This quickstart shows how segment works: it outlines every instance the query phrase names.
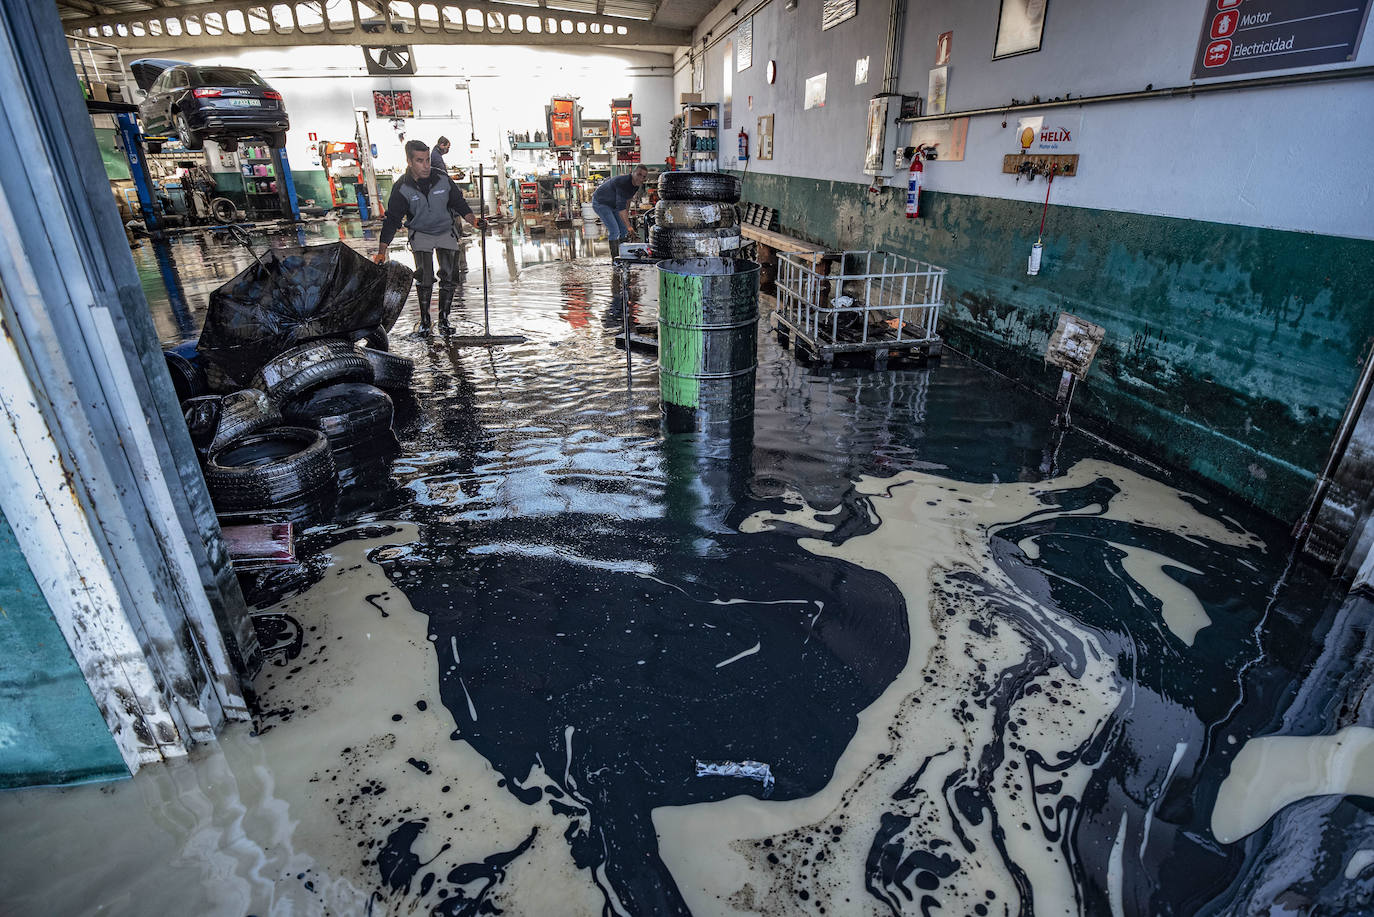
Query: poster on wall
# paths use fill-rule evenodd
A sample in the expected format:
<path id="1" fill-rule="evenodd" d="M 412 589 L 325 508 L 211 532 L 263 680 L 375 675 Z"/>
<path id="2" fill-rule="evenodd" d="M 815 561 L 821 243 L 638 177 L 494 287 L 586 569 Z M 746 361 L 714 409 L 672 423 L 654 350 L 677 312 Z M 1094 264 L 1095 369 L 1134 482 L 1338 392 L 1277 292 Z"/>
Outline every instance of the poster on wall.
<path id="1" fill-rule="evenodd" d="M 929 75 L 927 103 L 927 114 L 943 114 L 947 109 L 948 67 L 938 67 L 930 70 Z"/>
<path id="2" fill-rule="evenodd" d="M 827 73 L 822 73 L 808 78 L 805 82 L 804 109 L 808 109 L 824 107 L 826 94 Z"/>
<path id="3" fill-rule="evenodd" d="M 855 75 L 855 85 L 862 85 L 867 83 L 868 79 L 869 61 L 869 57 L 867 56 L 856 60 Z"/>
<path id="4" fill-rule="evenodd" d="M 1207 4 L 1192 71 L 1193 79 L 1347 62 L 1355 59 L 1371 0 L 1268 0 L 1259 8 L 1244 5 L 1238 0 L 1216 0 Z"/>
<path id="5" fill-rule="evenodd" d="M 374 90 L 373 94 L 375 115 L 380 118 L 408 118 L 413 116 L 411 94 L 409 90 Z"/>
<path id="6" fill-rule="evenodd" d="M 993 59 L 1040 51 L 1047 0 L 1001 0 L 1000 10 Z"/>
<path id="7" fill-rule="evenodd" d="M 733 42 L 727 41 L 725 45 L 723 63 L 723 90 L 721 114 L 721 130 L 727 130 L 731 128 L 732 118 L 732 81 L 734 70 L 734 63 Z"/>
<path id="8" fill-rule="evenodd" d="M 735 38 L 736 46 L 736 69 L 739 73 L 752 67 L 753 18 L 751 17 L 740 24 L 737 29 Z"/>
<path id="9" fill-rule="evenodd" d="M 760 160 L 771 160 L 773 156 L 773 134 L 774 114 L 758 117 L 758 151 L 757 155 Z"/>
<path id="10" fill-rule="evenodd" d="M 935 149 L 937 160 L 943 162 L 955 162 L 964 160 L 970 119 L 966 117 L 942 121 L 922 122 L 912 125 L 911 145 L 917 146 L 923 145 Z"/>
<path id="11" fill-rule="evenodd" d="M 823 0 L 822 7 L 822 20 L 821 27 L 822 31 L 830 29 L 850 19 L 854 18 L 857 14 L 857 0 Z"/>
<path id="12" fill-rule="evenodd" d="M 937 39 L 937 54 L 935 63 L 936 67 L 949 65 L 952 47 L 952 30 L 941 33 Z"/>
<path id="13" fill-rule="evenodd" d="M 884 166 L 886 138 L 885 133 L 891 96 L 884 95 L 870 98 L 867 125 L 867 137 L 864 172 L 875 174 L 882 171 Z"/>

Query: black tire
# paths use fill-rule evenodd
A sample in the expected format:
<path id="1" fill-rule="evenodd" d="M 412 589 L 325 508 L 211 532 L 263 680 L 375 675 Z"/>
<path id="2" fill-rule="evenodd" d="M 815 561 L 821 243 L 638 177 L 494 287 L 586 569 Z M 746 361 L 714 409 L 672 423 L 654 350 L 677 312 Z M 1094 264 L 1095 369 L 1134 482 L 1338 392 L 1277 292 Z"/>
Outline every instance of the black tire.
<path id="1" fill-rule="evenodd" d="M 283 149 L 286 145 L 286 132 L 268 134 L 266 139 L 269 146 L 273 149 Z"/>
<path id="2" fill-rule="evenodd" d="M 206 457 L 218 426 L 221 412 L 222 395 L 203 395 L 184 400 L 181 407 L 193 445 L 202 458 Z"/>
<path id="3" fill-rule="evenodd" d="M 217 220 L 222 223 L 232 223 L 235 219 L 238 213 L 238 208 L 232 201 L 221 197 L 213 200 L 210 205 L 211 215 Z"/>
<path id="4" fill-rule="evenodd" d="M 199 365 L 179 354 L 169 351 L 163 351 L 177 397 L 179 403 L 206 394 L 208 385 L 204 371 Z"/>
<path id="5" fill-rule="evenodd" d="M 379 328 L 354 330 L 350 335 L 355 345 L 381 351 L 389 351 L 389 339 L 387 333 Z"/>
<path id="6" fill-rule="evenodd" d="M 408 391 L 412 383 L 414 370 L 414 362 L 406 357 L 367 347 L 360 347 L 359 350 L 372 366 L 374 374 L 374 383 L 377 387 L 390 391 Z"/>
<path id="7" fill-rule="evenodd" d="M 372 382 L 372 366 L 348 340 L 326 340 L 312 342 L 289 349 L 264 365 L 254 377 L 252 386 L 265 392 L 279 404 L 283 404 L 322 386 L 338 382 Z"/>
<path id="8" fill-rule="evenodd" d="M 238 149 L 238 141 L 235 139 L 226 139 L 228 138 L 216 141 L 223 152 L 235 153 Z"/>
<path id="9" fill-rule="evenodd" d="M 175 124 L 178 136 L 187 151 L 201 151 L 203 147 L 203 139 L 200 134 L 190 129 L 189 125 L 183 113 L 178 113 L 175 117 Z"/>
<path id="10" fill-rule="evenodd" d="M 651 230 L 650 249 L 656 258 L 676 259 L 700 257 L 730 257 L 744 244 L 738 228 L 734 226 L 714 229 L 688 230 L 656 226 Z"/>
<path id="11" fill-rule="evenodd" d="M 414 273 L 411 269 L 402 264 L 389 260 L 382 265 L 386 275 L 386 282 L 382 306 L 382 316 L 380 326 L 383 331 L 388 331 L 392 328 L 402 312 L 411 289 Z"/>
<path id="12" fill-rule="evenodd" d="M 256 389 L 244 389 L 225 396 L 221 399 L 216 428 L 208 448 L 211 452 L 223 449 L 239 438 L 262 430 L 281 425 L 283 419 L 280 411 L 266 394 Z"/>
<path id="13" fill-rule="evenodd" d="M 723 228 L 737 225 L 739 221 L 736 205 L 685 201 L 666 201 L 660 200 L 654 209 L 655 225 L 668 229 L 684 229 L 689 230 Z"/>
<path id="14" fill-rule="evenodd" d="M 287 426 L 274 428 L 240 438 L 224 448 L 211 452 L 203 474 L 216 511 L 222 512 L 280 512 L 294 515 L 311 514 L 332 506 L 337 497 L 336 469 L 325 434 L 317 430 Z"/>
<path id="15" fill-rule="evenodd" d="M 672 201 L 737 203 L 741 195 L 741 181 L 736 177 L 727 173 L 709 172 L 669 171 L 660 176 L 658 186 L 660 200 Z"/>
<path id="16" fill-rule="evenodd" d="M 316 428 L 325 434 L 333 451 L 365 448 L 372 444 L 383 445 L 394 441 L 392 422 L 394 410 L 391 398 L 379 388 L 365 383 L 339 383 L 322 387 L 286 405 L 282 413 L 286 421 L 296 426 Z"/>

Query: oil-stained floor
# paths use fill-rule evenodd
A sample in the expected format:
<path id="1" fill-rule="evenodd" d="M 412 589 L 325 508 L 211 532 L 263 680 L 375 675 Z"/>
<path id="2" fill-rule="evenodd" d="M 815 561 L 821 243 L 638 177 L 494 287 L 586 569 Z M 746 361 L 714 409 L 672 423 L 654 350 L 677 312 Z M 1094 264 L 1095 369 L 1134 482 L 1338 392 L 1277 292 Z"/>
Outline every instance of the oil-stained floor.
<path id="1" fill-rule="evenodd" d="M 1273 524 L 1078 432 L 1055 436 L 1050 406 L 960 358 L 884 372 L 807 370 L 762 331 L 753 431 L 711 440 L 662 434 L 653 357 L 613 348 L 620 320 L 604 246 L 572 233 L 527 240 L 520 231 L 490 248 L 492 331 L 527 335 L 525 344 L 483 350 L 412 335 L 413 312 L 401 317 L 391 347 L 417 360 L 414 400 L 398 411 L 399 456 L 356 484 L 337 521 L 301 536 L 302 570 L 252 583 L 282 648 L 257 681 L 264 715 L 186 760 L 115 784 L 0 795 L 0 913 L 285 915 L 908 914 L 1345 914 L 1374 912 L 1374 712 L 1348 693 L 1351 671 L 1368 665 L 1369 602 L 1331 594 L 1321 575 L 1289 562 L 1287 534 Z M 210 291 L 248 263 L 250 255 L 208 235 L 135 251 L 165 341 L 194 338 Z M 475 268 L 460 295 L 458 333 L 480 332 L 483 300 Z M 372 236 L 347 222 L 310 228 L 306 242 L 342 237 L 370 250 Z"/>

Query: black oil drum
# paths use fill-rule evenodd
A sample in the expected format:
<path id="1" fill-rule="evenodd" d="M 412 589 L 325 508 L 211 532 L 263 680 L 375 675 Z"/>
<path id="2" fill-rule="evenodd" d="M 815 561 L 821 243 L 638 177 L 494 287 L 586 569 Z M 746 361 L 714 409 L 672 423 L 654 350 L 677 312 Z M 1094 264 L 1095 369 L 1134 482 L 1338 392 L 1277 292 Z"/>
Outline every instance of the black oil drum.
<path id="1" fill-rule="evenodd" d="M 759 266 L 753 262 L 719 258 L 693 258 L 659 263 L 659 371 L 662 410 L 669 432 L 727 432 L 731 426 L 753 419 L 757 341 Z"/>

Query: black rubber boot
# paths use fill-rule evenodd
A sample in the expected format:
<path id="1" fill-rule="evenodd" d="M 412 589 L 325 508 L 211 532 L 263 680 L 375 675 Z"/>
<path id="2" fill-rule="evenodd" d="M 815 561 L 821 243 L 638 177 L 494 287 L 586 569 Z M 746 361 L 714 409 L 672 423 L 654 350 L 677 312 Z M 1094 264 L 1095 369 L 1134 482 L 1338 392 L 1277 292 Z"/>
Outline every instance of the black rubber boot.
<path id="1" fill-rule="evenodd" d="M 447 335 L 453 333 L 449 320 L 454 292 L 452 288 L 445 289 L 441 287 L 438 300 L 438 329 L 442 334 Z"/>
<path id="2" fill-rule="evenodd" d="M 621 240 L 610 240 L 610 247 L 612 259 L 619 255 Z"/>
<path id="3" fill-rule="evenodd" d="M 431 325 L 431 316 L 430 307 L 432 295 L 432 289 L 417 288 L 417 297 L 419 306 L 420 320 L 417 330 L 421 332 L 429 332 Z"/>

